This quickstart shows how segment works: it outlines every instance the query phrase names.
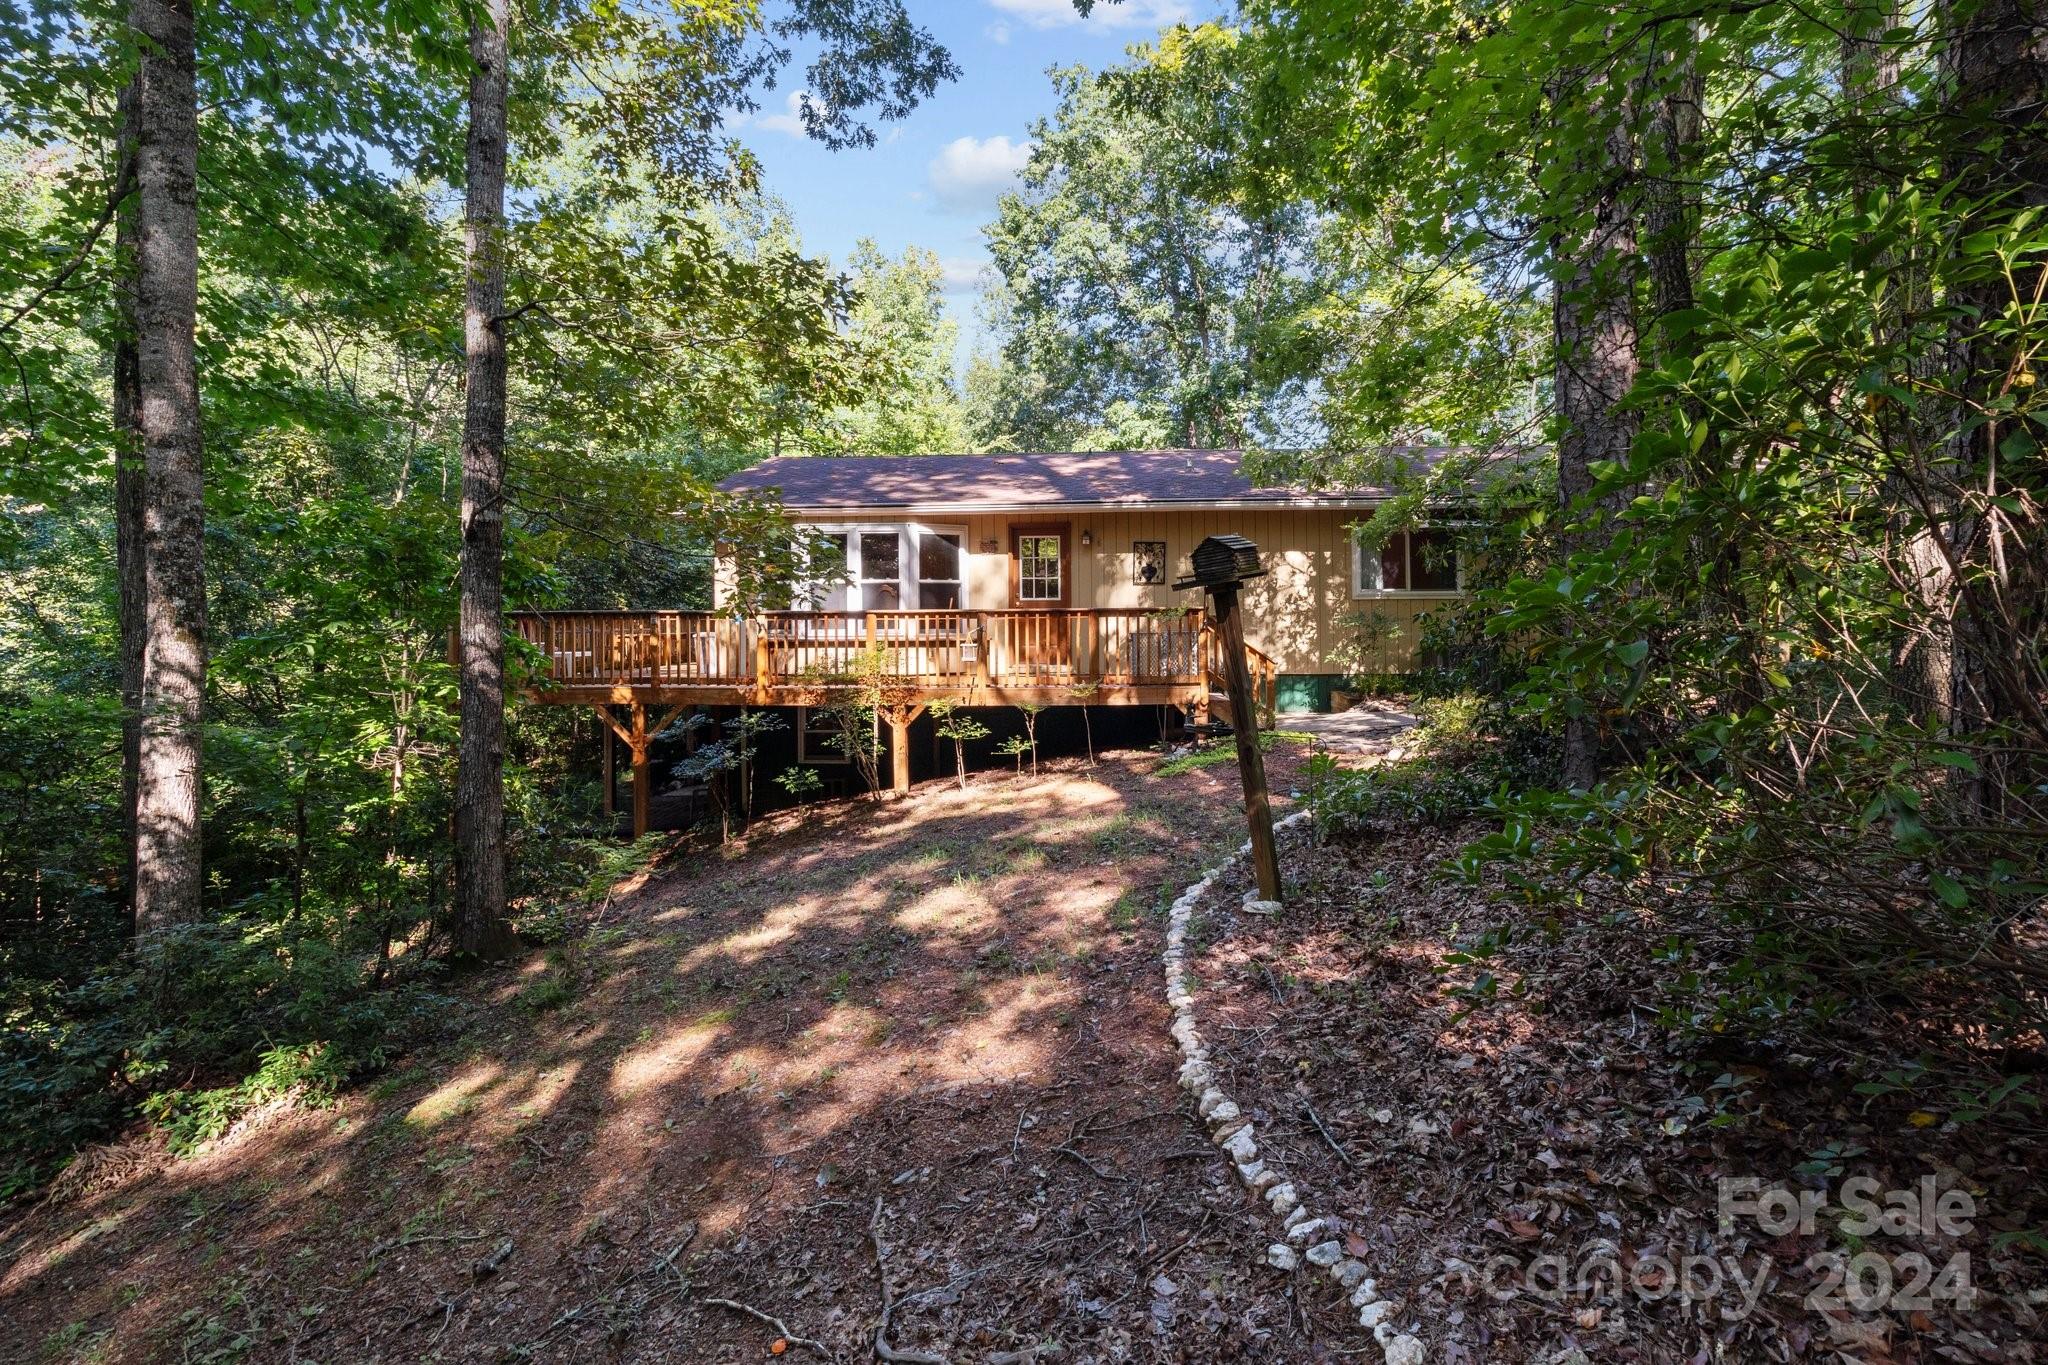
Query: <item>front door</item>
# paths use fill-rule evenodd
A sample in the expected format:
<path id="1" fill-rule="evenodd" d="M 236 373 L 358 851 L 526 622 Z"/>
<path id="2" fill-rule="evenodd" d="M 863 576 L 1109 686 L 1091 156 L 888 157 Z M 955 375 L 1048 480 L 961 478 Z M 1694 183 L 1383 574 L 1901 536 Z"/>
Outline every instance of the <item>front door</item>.
<path id="1" fill-rule="evenodd" d="M 1012 606 L 1019 608 L 1061 608 L 1069 605 L 1071 566 L 1068 553 L 1068 523 L 1047 523 L 1038 525 L 1015 525 L 1011 529 Z"/>
<path id="2" fill-rule="evenodd" d="M 1021 613 L 1008 619 L 1003 651 L 1011 674 L 1019 683 L 1052 684 L 1072 679 L 1075 622 L 1063 611 L 1070 603 L 1072 567 L 1068 523 L 1015 524 L 1011 528 L 1011 571 L 1012 605 Z"/>

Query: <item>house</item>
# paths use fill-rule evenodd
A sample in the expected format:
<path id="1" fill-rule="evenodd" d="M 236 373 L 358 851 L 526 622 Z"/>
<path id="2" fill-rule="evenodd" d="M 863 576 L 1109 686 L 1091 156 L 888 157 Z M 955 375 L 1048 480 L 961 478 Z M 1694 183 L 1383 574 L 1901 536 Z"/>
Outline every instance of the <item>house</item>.
<path id="1" fill-rule="evenodd" d="M 907 791 L 914 768 L 937 766 L 931 723 L 919 717 L 936 700 L 969 707 L 1158 708 L 1202 724 L 1223 707 L 1221 647 L 1197 594 L 1173 589 L 1203 538 L 1231 532 L 1256 542 L 1265 571 L 1242 595 L 1247 663 L 1264 713 L 1327 709 L 1334 686 L 1350 674 L 1410 672 L 1418 663 L 1419 616 L 1463 591 L 1458 546 L 1448 525 L 1405 532 L 1367 549 L 1351 530 L 1395 493 L 1390 486 L 1362 486 L 1333 491 L 1252 483 L 1236 450 L 1170 450 L 1013 455 L 771 458 L 725 480 L 726 491 L 776 499 L 793 522 L 836 546 L 834 572 L 806 588 L 812 598 L 771 611 L 737 600 L 735 564 L 720 560 L 711 610 L 509 613 L 506 626 L 540 656 L 541 672 L 524 690 L 531 701 L 593 706 L 633 758 L 635 830 L 647 828 L 652 743 L 684 712 L 776 708 L 790 715 L 788 751 L 761 757 L 829 768 L 835 753 L 825 724 L 860 668 L 878 669 L 888 699 L 874 709 L 888 730 L 893 785 Z M 1411 467 L 1428 468 L 1452 452 L 1420 447 L 1401 452 Z"/>
<path id="2" fill-rule="evenodd" d="M 1229 449 L 889 457 L 777 457 L 726 479 L 726 490 L 777 496 L 793 520 L 843 539 L 847 580 L 808 605 L 826 611 L 1090 609 L 1159 611 L 1199 604 L 1195 595 L 1172 590 L 1194 547 L 1207 535 L 1236 532 L 1257 543 L 1268 574 L 1245 593 L 1246 637 L 1277 669 L 1277 707 L 1282 712 L 1326 710 L 1334 685 L 1350 674 L 1410 672 L 1418 662 L 1418 616 L 1462 591 L 1457 546 L 1448 528 L 1404 533 L 1369 551 L 1349 531 L 1393 493 L 1387 486 L 1325 491 L 1253 484 L 1242 472 L 1240 453 Z M 1409 452 L 1416 465 L 1441 459 L 1441 449 Z"/>

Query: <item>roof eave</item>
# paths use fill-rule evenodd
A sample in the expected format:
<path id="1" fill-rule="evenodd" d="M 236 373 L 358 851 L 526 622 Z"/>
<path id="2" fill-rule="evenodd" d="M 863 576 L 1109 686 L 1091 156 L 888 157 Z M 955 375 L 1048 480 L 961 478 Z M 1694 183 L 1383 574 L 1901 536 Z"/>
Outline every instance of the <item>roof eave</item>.
<path id="1" fill-rule="evenodd" d="M 1076 512 L 1130 512 L 1150 509 L 1247 511 L 1303 509 L 1358 510 L 1376 508 L 1388 499 L 1382 495 L 1348 497 L 1306 496 L 1287 498 L 1228 499 L 1159 499 L 1039 502 L 874 503 L 866 504 L 840 503 L 818 504 L 783 502 L 784 511 L 794 514 L 842 514 L 890 513 L 904 515 L 965 515 Z"/>

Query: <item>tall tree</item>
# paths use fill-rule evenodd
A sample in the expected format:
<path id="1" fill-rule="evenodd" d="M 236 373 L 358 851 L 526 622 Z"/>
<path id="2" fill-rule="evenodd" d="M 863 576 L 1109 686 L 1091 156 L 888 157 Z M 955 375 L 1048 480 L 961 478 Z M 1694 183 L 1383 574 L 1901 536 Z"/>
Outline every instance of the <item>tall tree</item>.
<path id="1" fill-rule="evenodd" d="M 154 933 L 199 917 L 203 887 L 201 859 L 202 737 L 206 661 L 202 451 L 196 352 L 198 257 L 197 184 L 198 120 L 195 79 L 195 26 L 191 0 L 134 0 L 130 16 L 141 50 L 134 107 L 137 172 L 135 295 L 136 392 L 143 459 L 141 720 L 138 751 L 133 916 L 139 933 Z"/>
<path id="2" fill-rule="evenodd" d="M 2002 268 L 1962 280 L 1955 291 L 1946 383 L 1962 400 L 1961 420 L 1928 474 L 1932 528 L 1942 537 L 1942 562 L 1932 580 L 1953 622 L 1946 709 L 1953 725 L 1978 734 L 2017 722 L 2048 745 L 2048 697 L 2039 632 L 2048 628 L 2048 481 L 2042 470 L 2043 441 L 2039 424 L 2018 408 L 2020 392 L 2035 386 L 2041 310 L 2048 292 L 2048 263 L 2036 249 Z M 2048 5 L 2041 0 L 1954 0 L 1944 7 L 1945 121 L 1953 125 L 1944 168 L 1964 198 L 1967 229 L 2036 231 L 2048 197 Z M 1972 819 L 1996 820 L 2006 802 L 2025 788 L 2028 763 L 2008 751 L 1977 765 L 1964 786 Z"/>
<path id="3" fill-rule="evenodd" d="M 1214 28 L 1170 37 L 1163 50 L 1139 49 L 1131 66 L 1097 74 L 1078 67 L 1053 72 L 1060 107 L 1033 129 L 1033 151 L 1019 190 L 1002 197 L 996 219 L 985 228 L 998 280 L 984 305 L 1001 364 L 970 379 L 978 441 L 1036 450 L 1139 443 L 1178 446 L 1238 446 L 1279 436 L 1293 427 L 1308 384 L 1303 370 L 1274 363 L 1302 313 L 1327 292 L 1317 249 L 1319 214 L 1300 197 L 1251 200 L 1235 194 L 1224 173 L 1237 153 L 1235 128 L 1226 114 L 1227 64 L 1212 48 L 1229 48 L 1230 35 Z"/>
<path id="4" fill-rule="evenodd" d="M 143 540 L 145 467 L 140 428 L 140 403 L 136 324 L 136 264 L 139 236 L 133 183 L 135 172 L 138 81 L 125 83 L 118 101 L 114 176 L 116 201 L 115 267 L 112 274 L 115 314 L 111 376 L 119 670 L 122 717 L 122 841 L 125 852 L 123 886 L 124 908 L 134 928 L 145 627 L 144 609 Z"/>
<path id="5" fill-rule="evenodd" d="M 876 384 L 862 403 L 835 414 L 833 438 L 838 454 L 917 454 L 961 451 L 966 444 L 963 408 L 952 377 L 958 326 L 944 314 L 943 270 L 935 253 L 911 246 L 900 260 L 887 259 L 870 239 L 860 240 L 850 259 L 857 299 L 850 313 L 848 334 L 863 362 L 875 371 Z"/>
<path id="6" fill-rule="evenodd" d="M 1638 373 L 1637 272 L 1637 148 L 1626 110 L 1626 87 L 1592 68 L 1566 68 L 1553 77 L 1550 102 L 1557 131 L 1551 147 L 1562 163 L 1551 176 L 1556 209 L 1550 233 L 1558 497 L 1568 519 L 1594 517 L 1599 465 L 1626 464 L 1641 419 L 1624 405 Z M 1591 788 L 1599 774 L 1599 722 L 1581 699 L 1565 717 L 1562 775 L 1567 788 Z"/>
<path id="7" fill-rule="evenodd" d="M 469 124 L 466 155 L 464 333 L 467 370 L 462 450 L 459 636 L 460 753 L 457 766 L 454 937 L 458 952 L 487 959 L 502 958 L 515 946 L 507 920 L 504 832 L 504 647 L 502 622 L 507 388 L 504 213 L 509 79 L 509 0 L 484 0 L 471 24 L 470 51 L 475 67 L 469 82 Z"/>
<path id="8" fill-rule="evenodd" d="M 586 248 L 606 244 L 602 209 L 618 207 L 638 183 L 650 183 L 670 207 L 736 191 L 753 180 L 752 159 L 716 132 L 726 110 L 753 107 L 750 86 L 790 61 L 789 40 L 817 41 L 800 114 L 808 135 L 832 148 L 873 143 L 863 111 L 899 118 L 957 71 L 945 50 L 911 22 L 901 0 L 797 0 L 771 19 L 706 0 L 675 0 L 668 16 L 572 0 L 535 16 L 551 26 L 533 56 L 537 87 L 548 95 L 531 126 L 538 144 L 556 147 L 584 138 L 593 161 L 616 174 L 617 184 L 578 196 L 545 196 L 533 224 L 536 254 L 573 256 L 594 287 L 567 291 L 570 299 L 602 294 L 623 272 Z M 504 281 L 509 247 L 504 211 L 508 133 L 509 105 L 507 0 L 487 0 L 472 23 L 466 222 L 465 343 L 469 383 L 464 421 L 459 679 L 461 733 L 455 826 L 457 898 L 453 923 L 458 951 L 491 958 L 507 950 L 503 789 L 505 679 L 502 631 L 504 510 L 507 502 L 507 324 L 531 306 L 552 317 L 539 297 L 507 312 Z M 800 302 L 813 298 L 804 264 L 780 259 L 754 277 L 773 281 L 778 267 Z M 762 336 L 763 347 L 810 340 L 807 324 L 777 318 L 786 334 Z M 704 227 L 670 216 L 663 230 L 701 238 Z M 591 335 L 588 349 L 610 360 L 610 345 Z M 652 314 L 659 306 L 621 299 L 626 310 Z M 744 43 L 757 34 L 766 42 L 751 52 Z M 610 329 L 634 336 L 630 320 Z M 604 415 L 586 412 L 583 421 L 602 424 Z"/>

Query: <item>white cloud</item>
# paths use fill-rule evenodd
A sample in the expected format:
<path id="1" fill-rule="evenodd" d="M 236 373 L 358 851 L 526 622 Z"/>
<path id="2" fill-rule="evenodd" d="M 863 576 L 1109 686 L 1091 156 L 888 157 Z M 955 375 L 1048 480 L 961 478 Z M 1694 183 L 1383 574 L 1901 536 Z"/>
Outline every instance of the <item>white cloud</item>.
<path id="1" fill-rule="evenodd" d="M 941 283 L 943 292 L 958 294 L 974 292 L 978 290 L 982 277 L 991 267 L 991 262 L 985 258 L 957 256 L 947 256 L 940 259 Z"/>
<path id="2" fill-rule="evenodd" d="M 1009 23 L 999 21 L 989 24 L 984 30 L 985 36 L 993 43 L 1000 46 L 1009 44 L 1012 32 Z"/>
<path id="3" fill-rule="evenodd" d="M 777 114 L 765 114 L 754 117 L 751 121 L 754 126 L 764 130 L 783 133 L 799 138 L 807 136 L 807 131 L 801 116 L 802 107 L 808 93 L 800 90 L 790 92 L 785 99 L 785 112 Z"/>
<path id="4" fill-rule="evenodd" d="M 928 167 L 928 180 L 934 195 L 943 207 L 964 213 L 991 208 L 1000 194 L 1012 187 L 1029 160 L 1034 145 L 1022 140 L 1013 143 L 1005 134 L 983 139 L 965 135 L 948 143 Z"/>
<path id="5" fill-rule="evenodd" d="M 1193 16 L 1192 6 L 1185 0 L 1123 0 L 1119 3 L 1098 0 L 1086 20 L 1075 10 L 1072 0 L 988 0 L 994 9 L 1041 29 L 1088 23 L 1107 28 L 1135 28 L 1156 29 L 1188 20 Z"/>

